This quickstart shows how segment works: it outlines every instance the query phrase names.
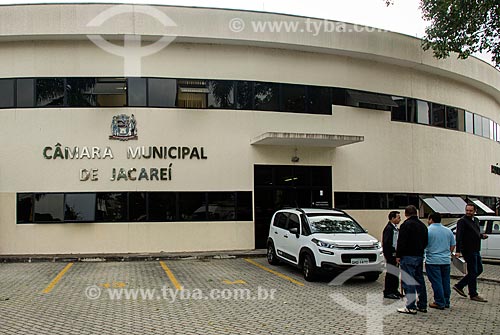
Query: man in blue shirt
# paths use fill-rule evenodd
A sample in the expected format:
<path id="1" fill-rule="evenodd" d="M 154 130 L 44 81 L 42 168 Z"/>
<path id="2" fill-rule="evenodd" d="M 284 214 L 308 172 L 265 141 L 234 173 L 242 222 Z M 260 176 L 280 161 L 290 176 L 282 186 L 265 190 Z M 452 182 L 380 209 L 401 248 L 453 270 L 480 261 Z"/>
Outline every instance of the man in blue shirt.
<path id="1" fill-rule="evenodd" d="M 428 244 L 425 250 L 425 258 L 427 277 L 431 283 L 434 294 L 434 302 L 430 303 L 428 307 L 443 310 L 450 307 L 450 296 L 451 292 L 450 283 L 450 271 L 451 255 L 456 245 L 454 236 L 451 230 L 445 227 L 441 224 L 441 217 L 439 213 L 431 213 L 428 218 Z"/>

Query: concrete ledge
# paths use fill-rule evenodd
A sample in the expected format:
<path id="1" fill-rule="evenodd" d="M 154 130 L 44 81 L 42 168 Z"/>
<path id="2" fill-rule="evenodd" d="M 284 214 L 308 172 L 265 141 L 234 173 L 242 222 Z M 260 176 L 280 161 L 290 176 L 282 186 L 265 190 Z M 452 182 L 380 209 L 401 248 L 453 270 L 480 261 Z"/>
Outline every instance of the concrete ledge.
<path id="1" fill-rule="evenodd" d="M 174 260 L 193 259 L 222 259 L 251 257 L 261 257 L 266 255 L 266 249 L 255 249 L 251 250 L 220 251 L 200 252 L 181 252 L 169 253 L 165 252 L 155 253 L 138 253 L 116 254 L 58 254 L 36 255 L 0 255 L 0 263 L 21 263 L 44 262 L 112 262 L 135 261 L 152 261 L 172 259 Z"/>

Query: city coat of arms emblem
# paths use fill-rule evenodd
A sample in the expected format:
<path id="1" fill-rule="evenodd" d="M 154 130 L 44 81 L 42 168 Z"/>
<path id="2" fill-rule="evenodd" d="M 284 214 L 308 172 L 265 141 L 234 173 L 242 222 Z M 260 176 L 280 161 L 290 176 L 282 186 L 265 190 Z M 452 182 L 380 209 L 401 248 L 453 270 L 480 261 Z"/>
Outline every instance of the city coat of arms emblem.
<path id="1" fill-rule="evenodd" d="M 110 135 L 108 139 L 125 141 L 130 140 L 138 140 L 137 131 L 137 122 L 133 114 L 129 117 L 128 115 L 124 114 L 113 116 L 111 124 L 111 131 L 112 135 Z"/>

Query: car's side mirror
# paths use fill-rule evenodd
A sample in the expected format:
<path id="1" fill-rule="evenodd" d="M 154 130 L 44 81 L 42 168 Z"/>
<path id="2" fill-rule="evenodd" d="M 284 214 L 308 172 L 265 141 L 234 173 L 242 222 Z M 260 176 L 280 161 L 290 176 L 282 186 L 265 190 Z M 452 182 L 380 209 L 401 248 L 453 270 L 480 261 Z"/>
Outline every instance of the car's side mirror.
<path id="1" fill-rule="evenodd" d="M 290 233 L 295 234 L 297 238 L 299 237 L 299 233 L 298 228 L 293 228 L 289 229 Z"/>

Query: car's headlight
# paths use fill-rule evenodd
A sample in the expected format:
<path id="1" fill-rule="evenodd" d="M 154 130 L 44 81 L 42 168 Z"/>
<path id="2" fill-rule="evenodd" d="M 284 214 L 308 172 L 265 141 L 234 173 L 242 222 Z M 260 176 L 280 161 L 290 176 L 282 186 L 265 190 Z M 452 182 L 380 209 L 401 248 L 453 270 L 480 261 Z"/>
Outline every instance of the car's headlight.
<path id="1" fill-rule="evenodd" d="M 374 248 L 378 249 L 382 248 L 381 242 L 377 241 L 375 242 L 374 243 Z"/>
<path id="2" fill-rule="evenodd" d="M 313 244 L 314 242 L 317 246 L 325 248 L 333 249 L 337 246 L 336 245 L 332 243 L 328 243 L 314 238 L 312 240 Z"/>

